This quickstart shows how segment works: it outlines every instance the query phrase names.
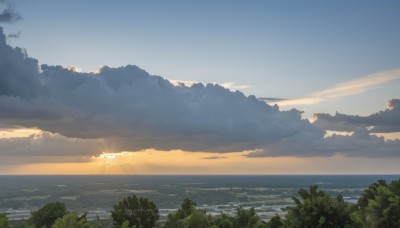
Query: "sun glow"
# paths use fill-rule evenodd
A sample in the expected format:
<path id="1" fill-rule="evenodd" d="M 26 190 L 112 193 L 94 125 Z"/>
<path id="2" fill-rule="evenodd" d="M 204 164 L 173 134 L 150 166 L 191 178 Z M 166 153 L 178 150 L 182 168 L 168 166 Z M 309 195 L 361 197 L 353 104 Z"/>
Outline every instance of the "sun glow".
<path id="1" fill-rule="evenodd" d="M 118 156 L 114 153 L 105 153 L 103 152 L 102 154 L 98 156 L 98 158 L 105 159 L 114 159 Z"/>
<path id="2" fill-rule="evenodd" d="M 129 155 L 125 152 L 114 153 L 112 152 L 104 152 L 98 156 L 92 156 L 92 158 L 111 160 L 112 159 L 116 159 L 118 157 L 124 157 Z"/>
<path id="3" fill-rule="evenodd" d="M 34 128 L 15 128 L 17 129 L 11 128 L 0 128 L 0 139 L 8 139 L 15 138 L 28 137 L 32 135 L 37 135 L 41 133 L 42 131 L 38 129 Z"/>

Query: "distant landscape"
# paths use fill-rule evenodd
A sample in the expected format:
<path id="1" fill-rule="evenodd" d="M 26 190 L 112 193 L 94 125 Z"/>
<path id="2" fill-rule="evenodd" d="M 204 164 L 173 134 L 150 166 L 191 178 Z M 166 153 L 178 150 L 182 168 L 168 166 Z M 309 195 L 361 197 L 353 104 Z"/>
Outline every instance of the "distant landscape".
<path id="1" fill-rule="evenodd" d="M 65 203 L 68 209 L 77 211 L 81 213 L 88 212 L 88 219 L 93 220 L 98 216 L 103 219 L 109 219 L 112 206 L 120 200 L 128 196 L 135 195 L 144 197 L 153 200 L 160 210 L 161 220 L 165 220 L 167 214 L 177 209 L 184 198 L 188 197 L 198 204 L 198 208 L 205 209 L 208 213 L 216 215 L 222 213 L 233 215 L 239 207 L 248 208 L 254 207 L 256 212 L 262 219 L 267 220 L 277 214 L 286 214 L 282 209 L 293 204 L 292 196 L 295 196 L 300 188 L 307 188 L 312 185 L 318 185 L 320 189 L 328 192 L 333 196 L 341 194 L 346 202 L 355 203 L 364 189 L 381 178 L 390 181 L 400 178 L 400 175 L 333 175 L 289 176 L 285 175 L 267 176 L 137 176 L 102 176 L 94 175 L 92 176 L 0 176 L 0 213 L 8 213 L 8 217 L 13 220 L 22 219 L 27 219 L 30 215 L 31 210 L 37 209 L 49 202 L 59 201 Z"/>

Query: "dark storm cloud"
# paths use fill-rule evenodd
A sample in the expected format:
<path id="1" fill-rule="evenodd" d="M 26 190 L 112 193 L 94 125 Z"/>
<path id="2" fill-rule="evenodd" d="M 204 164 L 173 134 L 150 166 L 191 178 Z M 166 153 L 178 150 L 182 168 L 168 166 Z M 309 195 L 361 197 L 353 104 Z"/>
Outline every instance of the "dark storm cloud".
<path id="1" fill-rule="evenodd" d="M 136 66 L 130 65 L 118 68 L 104 67 L 97 73 L 81 73 L 58 66 L 38 65 L 37 59 L 29 58 L 23 49 L 13 48 L 6 44 L 6 38 L 0 26 L 0 120 L 2 125 L 9 126 L 34 127 L 53 134 L 46 133 L 39 147 L 30 138 L 18 139 L 0 140 L 0 156 L 15 156 L 82 155 L 86 156 L 97 155 L 104 150 L 97 140 L 108 147 L 110 151 L 134 151 L 151 148 L 161 150 L 179 149 L 184 151 L 229 152 L 248 150 L 258 150 L 249 156 L 331 156 L 337 153 L 342 153 L 348 156 L 399 156 L 399 141 L 386 141 L 381 138 L 367 134 L 360 138 L 356 132 L 351 136 L 336 136 L 324 138 L 325 131 L 317 128 L 302 118 L 299 110 L 280 111 L 278 106 L 271 106 L 253 96 L 246 96 L 239 91 L 233 92 L 216 84 L 206 84 L 196 83 L 190 86 L 181 85 L 175 86 L 169 81 L 161 77 L 152 75 Z M 398 101 L 392 101 L 393 110 L 398 108 Z M 392 110 L 382 112 L 388 115 Z M 374 155 L 372 149 L 376 150 Z"/>
<path id="2" fill-rule="evenodd" d="M 328 114 L 318 113 L 320 114 L 315 114 L 316 120 L 313 125 L 321 129 L 327 130 L 342 131 L 347 131 L 352 132 L 355 128 L 362 127 L 371 127 L 371 132 L 377 133 L 381 133 L 400 132 L 400 99 L 393 99 L 388 102 L 387 109 L 371 115 L 367 116 L 356 116 L 337 113 L 333 116 Z"/>
<path id="3" fill-rule="evenodd" d="M 21 16 L 16 12 L 12 6 L 11 2 L 9 1 L 4 0 L 0 0 L 0 9 L 4 6 L 6 7 L 2 12 L 0 11 L 0 23 L 13 23 L 21 19 Z"/>

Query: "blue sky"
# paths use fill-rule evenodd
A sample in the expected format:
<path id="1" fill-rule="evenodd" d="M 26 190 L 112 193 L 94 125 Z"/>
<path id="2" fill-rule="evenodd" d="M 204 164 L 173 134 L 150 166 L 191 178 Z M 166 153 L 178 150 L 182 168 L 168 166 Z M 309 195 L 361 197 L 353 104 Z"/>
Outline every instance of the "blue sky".
<path id="1" fill-rule="evenodd" d="M 255 158 L 260 165 L 253 173 L 267 173 L 263 164 L 291 164 L 302 164 L 297 168 L 304 173 L 333 173 L 336 166 L 342 163 L 344 173 L 360 173 L 381 172 L 379 167 L 387 165 L 385 172 L 400 172 L 398 166 L 400 140 L 387 140 L 400 137 L 400 1 L 147 1 L 104 1 L 0 0 L 0 14 L 11 8 L 23 18 L 13 23 L 1 23 L 5 35 L 16 34 L 17 38 L 9 37 L 1 44 L 0 63 L 0 77 L 0 156 L 11 158 L 18 164 L 55 162 L 64 163 L 68 161 L 84 164 L 92 159 L 127 157 L 130 152 L 142 155 L 144 172 L 151 173 L 164 168 L 151 170 L 145 163 L 151 158 L 155 161 L 166 156 L 144 150 L 166 151 L 203 165 L 203 171 L 215 168 L 213 161 L 204 161 L 203 157 L 219 157 L 227 160 L 225 170 L 213 169 L 218 173 L 232 173 L 234 162 L 245 163 L 249 171 Z M 186 82 L 217 83 L 233 91 L 237 89 L 244 93 L 231 93 L 218 86 L 173 86 L 162 79 Z M 25 48 L 29 56 L 48 66 L 40 69 L 25 61 L 17 51 L 8 46 Z M 258 98 L 281 98 L 279 111 L 248 95 L 254 95 Z M 168 169 L 174 174 L 183 165 L 170 160 Z M 6 168 L 0 167 L 0 173 L 19 173 L 14 166 Z M 348 132 L 346 135 L 323 137 L 329 131 Z M 81 72 L 68 71 L 52 65 L 81 68 Z M 314 124 L 301 119 L 312 117 L 315 112 L 318 119 Z M 38 139 L 45 143 L 23 148 L 24 143 L 30 145 Z M 50 156 L 56 147 L 64 157 Z M 293 173 L 277 167 L 271 173 Z M 309 164 L 321 164 L 314 170 L 308 170 Z M 351 165 L 356 160 L 361 162 L 354 170 Z M 303 112 L 283 112 L 294 108 Z M 325 169 L 323 164 L 332 164 L 330 170 Z M 106 65 L 96 73 L 86 74 L 82 72 L 92 72 Z M 334 116 L 336 111 L 346 114 Z M 67 150 L 72 145 L 75 152 Z"/>
<path id="2" fill-rule="evenodd" d="M 30 55 L 38 59 L 41 63 L 80 67 L 86 71 L 91 71 L 103 65 L 120 66 L 128 64 L 135 64 L 149 72 L 170 79 L 206 82 L 233 82 L 237 85 L 245 85 L 250 88 L 240 89 L 247 94 L 253 94 L 259 97 L 297 98 L 354 79 L 373 73 L 400 68 L 400 3 L 396 1 L 339 1 L 329 2 L 307 1 L 204 1 L 198 2 L 176 1 L 33 1 L 18 0 L 13 4 L 24 19 L 15 24 L 5 26 L 6 33 L 15 33 L 21 31 L 21 39 L 10 40 L 12 45 L 25 47 Z M 328 107 L 301 107 L 306 110 L 332 112 L 337 111 L 365 114 L 377 109 L 395 94 L 395 90 L 399 88 L 399 84 L 382 89 L 377 94 L 372 91 L 362 95 L 361 99 L 356 96 L 345 98 L 349 101 L 331 102 Z M 349 103 L 359 103 L 357 112 Z M 359 100 L 369 101 L 364 103 Z"/>

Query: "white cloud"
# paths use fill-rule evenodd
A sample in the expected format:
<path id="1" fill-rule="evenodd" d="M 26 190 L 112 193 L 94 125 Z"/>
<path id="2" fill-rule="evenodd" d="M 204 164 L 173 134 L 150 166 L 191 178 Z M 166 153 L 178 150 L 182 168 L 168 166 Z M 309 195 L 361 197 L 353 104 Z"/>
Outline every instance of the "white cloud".
<path id="1" fill-rule="evenodd" d="M 219 85 L 232 91 L 241 90 L 250 88 L 250 86 L 248 85 L 238 85 L 234 82 L 212 82 L 210 83 L 205 83 L 207 84 Z M 195 81 L 176 80 L 168 80 L 175 86 L 183 86 L 190 87 L 193 85 L 199 83 L 204 84 L 206 84 L 201 82 Z"/>
<path id="2" fill-rule="evenodd" d="M 346 82 L 339 84 L 327 89 L 313 93 L 308 96 L 302 98 L 288 99 L 269 102 L 269 103 L 274 104 L 281 106 L 306 105 L 312 105 L 336 99 L 348 96 L 359 94 L 372 89 L 388 84 L 392 82 L 400 79 L 400 69 L 394 69 L 396 70 L 385 71 L 370 75 L 354 80 Z"/>

